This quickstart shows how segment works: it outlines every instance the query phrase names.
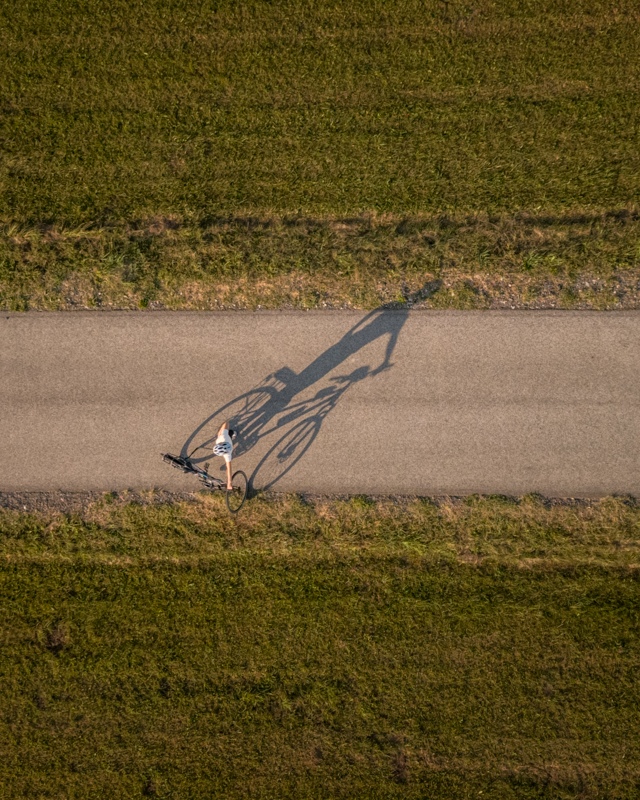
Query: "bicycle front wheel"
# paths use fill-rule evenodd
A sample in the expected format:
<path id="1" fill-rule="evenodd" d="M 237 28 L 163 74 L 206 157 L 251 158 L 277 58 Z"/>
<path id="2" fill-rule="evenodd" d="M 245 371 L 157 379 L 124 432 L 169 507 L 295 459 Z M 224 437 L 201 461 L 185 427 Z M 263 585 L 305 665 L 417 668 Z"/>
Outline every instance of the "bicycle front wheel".
<path id="1" fill-rule="evenodd" d="M 226 503 L 228 508 L 231 513 L 237 513 L 243 505 L 247 495 L 248 481 L 245 473 L 241 471 L 236 471 L 232 477 L 232 483 L 233 489 L 226 492 Z"/>

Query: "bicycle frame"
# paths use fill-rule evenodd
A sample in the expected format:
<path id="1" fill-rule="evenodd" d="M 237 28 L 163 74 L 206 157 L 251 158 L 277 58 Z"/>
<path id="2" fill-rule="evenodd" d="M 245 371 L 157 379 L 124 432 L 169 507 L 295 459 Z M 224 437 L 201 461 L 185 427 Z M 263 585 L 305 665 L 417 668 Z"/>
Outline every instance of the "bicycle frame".
<path id="1" fill-rule="evenodd" d="M 231 478 L 235 483 L 231 488 L 227 488 L 227 482 L 208 474 L 207 470 L 194 465 L 189 457 L 182 457 L 169 454 L 162 454 L 163 461 L 184 472 L 196 475 L 203 484 L 209 489 L 226 491 L 226 506 L 231 514 L 236 514 L 243 506 L 247 496 L 249 482 L 245 473 L 241 470 L 236 471 Z M 209 466 L 208 462 L 205 467 Z"/>
<path id="2" fill-rule="evenodd" d="M 181 469 L 184 473 L 190 473 L 196 475 L 207 488 L 214 489 L 226 489 L 226 482 L 220 479 L 210 475 L 204 470 L 194 465 L 188 457 L 185 458 L 173 456 L 169 454 L 163 454 L 163 461 Z"/>

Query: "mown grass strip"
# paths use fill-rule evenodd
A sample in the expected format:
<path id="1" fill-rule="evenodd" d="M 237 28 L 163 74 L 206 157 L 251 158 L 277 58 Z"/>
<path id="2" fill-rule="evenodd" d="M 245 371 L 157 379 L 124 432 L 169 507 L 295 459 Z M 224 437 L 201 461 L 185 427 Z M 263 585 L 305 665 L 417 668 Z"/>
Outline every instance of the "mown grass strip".
<path id="1" fill-rule="evenodd" d="M 429 308 L 640 308 L 640 218 L 636 209 L 614 211 L 558 214 L 400 216 L 367 214 L 349 218 L 288 216 L 252 217 L 204 217 L 187 221 L 176 216 L 105 227 L 0 226 L 0 307 L 7 310 L 97 308 L 165 308 L 169 309 L 375 307 L 391 303 Z"/>
<path id="2" fill-rule="evenodd" d="M 50 510 L 31 512 L 0 509 L 1 555 L 10 562 L 87 559 L 92 562 L 131 564 L 165 560 L 197 564 L 234 554 L 241 560 L 250 552 L 276 558 L 293 554 L 304 560 L 337 556 L 357 560 L 361 555 L 372 554 L 385 557 L 419 558 L 434 562 L 502 564 L 526 568 L 537 565 L 589 565 L 633 569 L 640 565 L 640 508 L 633 499 L 615 498 L 563 505 L 549 504 L 542 498 L 530 495 L 520 499 L 476 497 L 453 501 L 411 500 L 400 503 L 357 496 L 349 500 L 305 499 L 295 495 L 274 498 L 262 494 L 251 499 L 238 517 L 229 517 L 222 498 L 205 492 L 179 502 L 164 503 L 161 496 L 149 491 L 133 499 L 128 494 L 114 495 L 109 493 L 72 513 Z"/>

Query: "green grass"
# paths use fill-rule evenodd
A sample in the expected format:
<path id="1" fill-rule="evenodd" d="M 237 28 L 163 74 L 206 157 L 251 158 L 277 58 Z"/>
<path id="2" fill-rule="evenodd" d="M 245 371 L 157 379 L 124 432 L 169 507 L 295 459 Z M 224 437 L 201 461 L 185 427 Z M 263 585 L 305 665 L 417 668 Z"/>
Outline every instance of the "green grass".
<path id="1" fill-rule="evenodd" d="M 477 2 L 354 2 L 347 5 L 327 2 L 203 2 L 66 2 L 3 4 L 2 95 L 2 207 L 14 220 L 84 223 L 111 217 L 131 219 L 158 213 L 222 213 L 243 209 L 348 214 L 365 209 L 396 212 L 555 209 L 577 205 L 610 208 L 637 198 L 640 185 L 638 137 L 640 70 L 637 4 L 572 0 Z"/>
<path id="2" fill-rule="evenodd" d="M 347 219 L 298 217 L 228 218 L 187 224 L 175 218 L 158 218 L 134 225 L 112 225 L 101 229 L 0 226 L 0 307 L 9 310 L 95 308 L 157 308 L 186 309 L 307 307 L 349 307 L 372 308 L 388 303 L 408 303 L 431 308 L 560 307 L 595 308 L 640 308 L 640 214 L 625 211 L 608 214 L 520 215 L 425 216 L 364 215 Z"/>
<path id="3" fill-rule="evenodd" d="M 401 505 L 359 497 L 347 502 L 256 498 L 239 519 L 229 519 L 217 498 L 202 496 L 174 505 L 142 504 L 110 495 L 75 514 L 0 511 L 1 548 L 0 777 L 6 797 L 173 797 L 634 798 L 640 784 L 640 696 L 637 679 L 640 597 L 637 556 L 640 537 L 640 507 L 622 499 L 550 507 L 538 498 L 470 498 L 464 503 L 418 501 Z"/>
<path id="4" fill-rule="evenodd" d="M 279 221 L 270 235 L 276 258 L 264 253 L 251 231 L 232 220 L 301 218 L 305 226 L 330 227 L 330 222 L 391 214 L 395 222 L 421 215 L 437 233 L 437 215 L 498 215 L 509 223 L 522 210 L 541 220 L 577 213 L 600 216 L 636 206 L 640 191 L 639 104 L 640 66 L 637 4 L 627 0 L 615 4 L 577 0 L 447 2 L 403 0 L 341 4 L 321 2 L 101 2 L 1 3 L 3 46 L 0 52 L 0 220 L 4 225 L 0 280 L 1 308 L 44 308 L 100 305 L 193 307 L 345 304 L 368 306 L 402 294 L 404 284 L 433 271 L 427 242 L 420 253 L 407 254 L 402 232 L 367 244 L 377 270 L 356 257 L 360 286 L 350 289 L 349 265 L 358 246 L 336 247 L 348 269 L 319 256 L 323 274 L 316 276 L 316 261 Z M 464 281 L 490 277 L 479 251 L 457 266 L 461 284 L 450 301 L 456 307 L 482 306 L 487 298 L 518 305 L 531 281 L 526 273 L 544 257 L 533 246 L 513 269 L 528 283 L 515 295 L 496 286 L 464 293 Z M 147 228 L 155 221 L 178 220 L 180 244 L 130 238 L 130 232 Z M 235 244 L 224 241 L 216 255 L 206 234 L 230 225 Z M 57 248 L 45 247 L 48 235 L 64 239 L 65 258 L 51 266 Z M 611 285 L 596 291 L 595 306 L 616 306 Z M 544 304 L 555 303 L 564 288 L 553 283 Z M 582 301 L 574 285 L 564 296 L 569 304 Z M 638 270 L 629 275 L 637 295 Z M 564 250 L 546 250 L 562 262 Z M 598 278 L 593 270 L 582 274 L 583 281 Z M 545 297 L 541 283 L 530 292 Z M 37 254 L 24 253 L 27 240 Z M 616 268 L 632 269 L 624 259 Z"/>

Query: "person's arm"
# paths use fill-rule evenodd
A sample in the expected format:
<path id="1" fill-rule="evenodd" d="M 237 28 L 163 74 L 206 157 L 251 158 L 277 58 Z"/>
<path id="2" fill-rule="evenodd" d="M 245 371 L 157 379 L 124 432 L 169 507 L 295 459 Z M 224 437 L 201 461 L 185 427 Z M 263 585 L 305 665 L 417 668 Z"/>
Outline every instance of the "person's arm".
<path id="1" fill-rule="evenodd" d="M 224 422 L 220 428 L 217 435 L 219 436 L 222 432 L 222 431 L 226 429 L 228 430 L 229 428 L 229 422 L 228 420 Z"/>

